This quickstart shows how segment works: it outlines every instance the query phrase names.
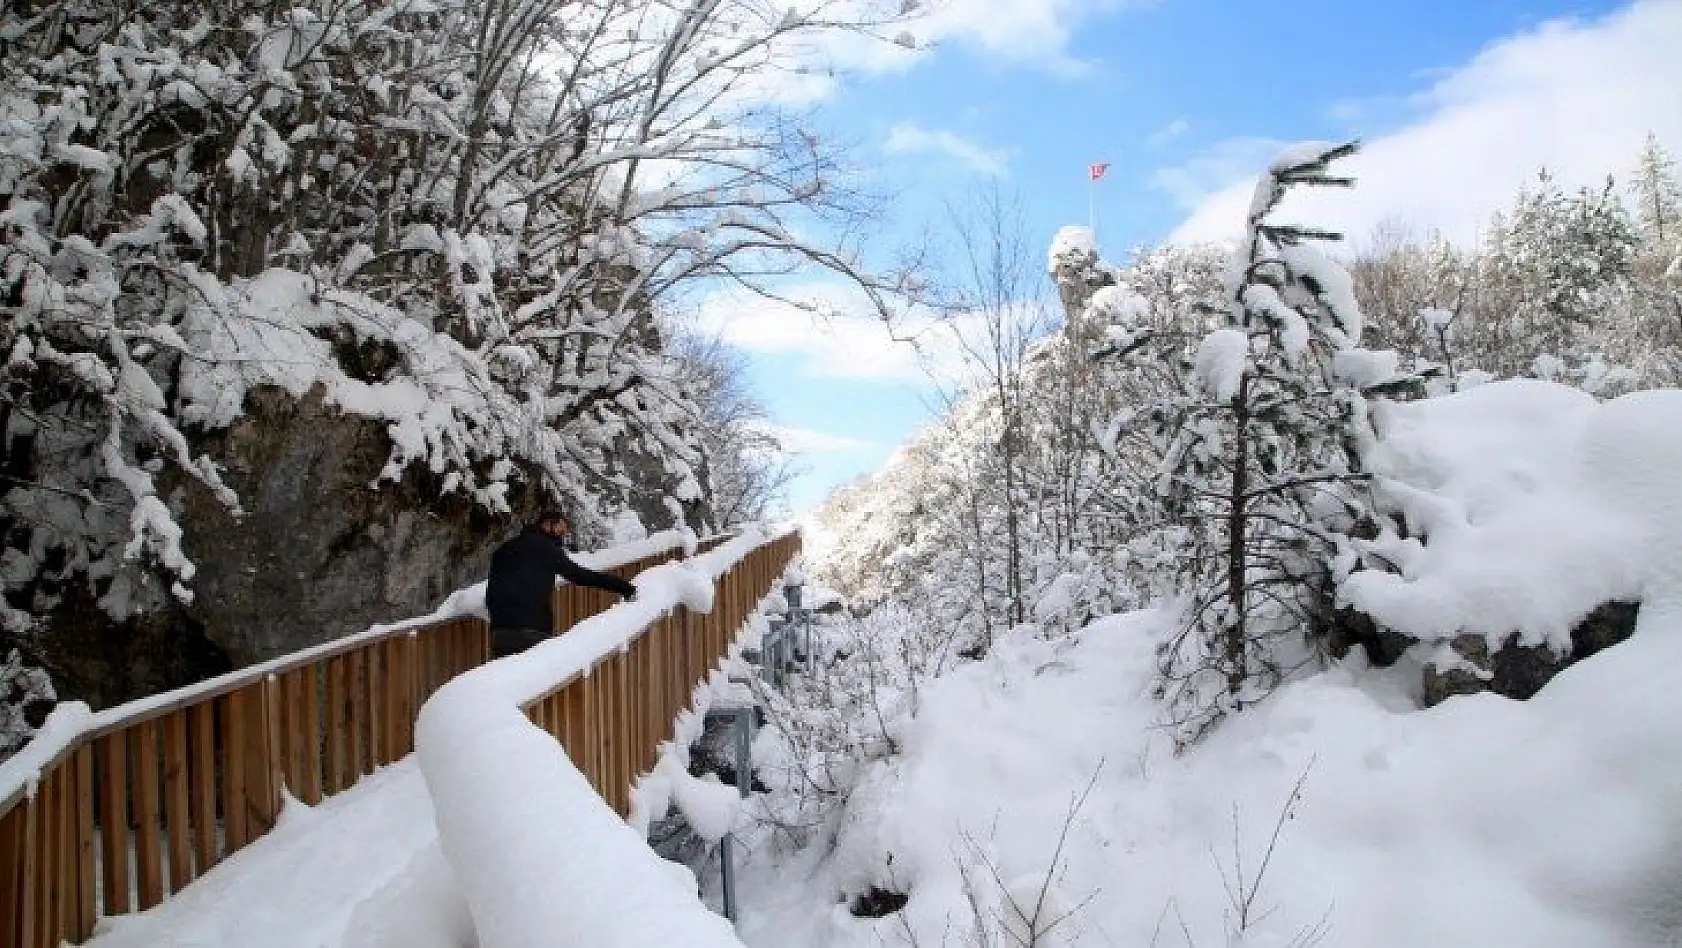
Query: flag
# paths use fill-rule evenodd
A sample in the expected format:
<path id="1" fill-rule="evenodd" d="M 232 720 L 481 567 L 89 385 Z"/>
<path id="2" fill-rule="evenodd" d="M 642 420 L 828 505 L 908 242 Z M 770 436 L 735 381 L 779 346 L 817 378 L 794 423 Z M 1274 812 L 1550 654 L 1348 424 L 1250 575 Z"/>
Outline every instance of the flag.
<path id="1" fill-rule="evenodd" d="M 1109 163 L 1105 162 L 1103 163 L 1094 163 L 1089 165 L 1089 180 L 1094 181 L 1101 180 L 1106 174 L 1109 167 Z"/>

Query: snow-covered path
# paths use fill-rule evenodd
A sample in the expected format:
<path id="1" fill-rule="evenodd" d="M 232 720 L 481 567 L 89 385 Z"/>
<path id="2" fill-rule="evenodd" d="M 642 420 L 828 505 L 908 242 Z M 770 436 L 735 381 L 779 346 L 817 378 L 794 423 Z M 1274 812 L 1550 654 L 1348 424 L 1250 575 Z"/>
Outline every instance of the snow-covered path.
<path id="1" fill-rule="evenodd" d="M 89 945 L 98 948 L 473 948 L 471 919 L 439 847 L 431 800 L 416 762 L 410 757 L 363 780 L 359 785 L 312 808 L 290 801 L 279 825 L 269 835 L 236 854 L 175 897 L 146 913 L 107 920 Z"/>

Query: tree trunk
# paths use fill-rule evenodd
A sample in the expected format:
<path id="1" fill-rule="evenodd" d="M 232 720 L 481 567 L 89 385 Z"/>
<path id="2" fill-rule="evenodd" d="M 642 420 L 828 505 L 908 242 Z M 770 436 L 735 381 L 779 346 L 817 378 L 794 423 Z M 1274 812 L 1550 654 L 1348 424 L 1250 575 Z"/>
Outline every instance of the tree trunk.
<path id="1" fill-rule="evenodd" d="M 1225 629 L 1225 654 L 1229 692 L 1236 695 L 1241 690 L 1246 670 L 1245 656 L 1247 612 L 1246 555 L 1246 514 L 1245 495 L 1248 489 L 1248 373 L 1241 377 L 1232 405 L 1235 416 L 1234 458 L 1227 524 L 1227 597 L 1235 616 Z"/>

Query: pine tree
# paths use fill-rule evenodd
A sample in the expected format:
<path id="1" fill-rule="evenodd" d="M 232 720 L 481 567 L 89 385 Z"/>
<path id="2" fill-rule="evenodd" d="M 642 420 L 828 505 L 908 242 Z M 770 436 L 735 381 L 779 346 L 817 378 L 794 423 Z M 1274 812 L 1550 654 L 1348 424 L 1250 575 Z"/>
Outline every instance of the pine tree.
<path id="1" fill-rule="evenodd" d="M 1637 160 L 1637 165 L 1631 188 L 1642 238 L 1649 243 L 1674 247 L 1682 245 L 1682 181 L 1677 178 L 1676 162 L 1659 143 L 1656 135 L 1649 133 Z"/>
<path id="2" fill-rule="evenodd" d="M 1312 655 L 1304 636 L 1324 604 L 1337 529 L 1349 528 L 1363 513 L 1360 449 L 1370 438 L 1366 401 L 1359 387 L 1393 385 L 1395 360 L 1357 348 L 1363 324 L 1348 274 L 1314 246 L 1338 234 L 1275 220 L 1280 201 L 1295 187 L 1349 186 L 1353 180 L 1332 174 L 1331 164 L 1355 152 L 1355 144 L 1300 146 L 1280 155 L 1257 185 L 1221 326 L 1203 337 L 1191 358 L 1194 383 L 1146 410 L 1163 453 L 1153 503 L 1158 510 L 1158 547 L 1173 549 L 1180 587 L 1189 597 L 1183 625 L 1160 649 L 1161 692 L 1174 733 L 1183 745 L 1196 739 L 1225 715 L 1257 702 Z"/>

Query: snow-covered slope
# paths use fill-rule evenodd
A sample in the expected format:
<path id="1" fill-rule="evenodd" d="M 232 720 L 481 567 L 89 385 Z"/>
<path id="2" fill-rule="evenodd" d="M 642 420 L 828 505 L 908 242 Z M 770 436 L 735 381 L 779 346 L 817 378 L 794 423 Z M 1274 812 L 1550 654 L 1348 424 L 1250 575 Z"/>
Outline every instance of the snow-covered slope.
<path id="1" fill-rule="evenodd" d="M 1569 669 L 1530 703 L 1475 695 L 1424 712 L 1354 664 L 1287 686 L 1271 701 L 1231 721 L 1190 754 L 1174 759 L 1155 727 L 1157 707 L 1145 687 L 1162 615 L 1140 613 L 1097 622 L 1064 648 L 1016 638 L 927 691 L 900 758 L 878 765 L 861 783 L 840 823 L 837 850 L 821 861 L 811 852 L 768 859 L 750 879 L 745 939 L 756 947 L 908 945 L 907 924 L 922 944 L 939 944 L 942 931 L 969 932 L 975 916 L 966 886 L 977 895 L 987 927 L 997 933 L 1013 915 L 1006 894 L 1031 911 L 1048 870 L 1052 875 L 1049 919 L 1073 911 L 1043 945 L 1222 945 L 1238 922 L 1227 889 L 1255 889 L 1255 924 L 1241 944 L 1283 946 L 1325 919 L 1324 945 L 1369 948 L 1514 945 L 1567 948 L 1674 945 L 1682 930 L 1682 667 L 1682 624 L 1647 622 L 1633 640 Z M 910 892 L 903 918 L 859 919 L 837 902 L 874 886 Z M 1091 794 L 1075 815 L 1060 862 L 1053 858 L 1071 804 L 1091 781 Z M 1286 816 L 1264 873 L 1261 868 L 1282 811 Z M 1287 806 L 1299 778 L 1301 798 Z"/>
<path id="2" fill-rule="evenodd" d="M 1634 637 L 1567 668 L 1528 702 L 1481 693 L 1420 710 L 1415 666 L 1369 669 L 1359 648 L 1333 667 L 1294 681 L 1175 757 L 1152 692 L 1158 643 L 1176 622 L 1168 612 L 1144 611 L 1097 621 L 1070 638 L 1049 643 L 1024 626 L 997 642 L 988 656 L 923 686 L 914 718 L 894 724 L 901 753 L 869 764 L 816 843 L 790 852 L 766 835 L 749 878 L 744 938 L 753 946 L 1000 945 L 1077 945 L 1617 948 L 1682 945 L 1682 588 L 1682 391 L 1644 392 L 1603 403 L 1547 382 L 1507 382 L 1401 407 L 1380 421 L 1385 502 L 1407 519 L 1410 537 L 1379 541 L 1401 571 L 1357 573 L 1349 597 L 1427 642 L 1467 630 L 1557 638 L 1590 607 L 1613 598 L 1642 603 Z M 873 888 L 909 894 L 903 910 L 878 919 L 853 917 L 847 903 Z"/>

